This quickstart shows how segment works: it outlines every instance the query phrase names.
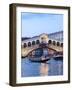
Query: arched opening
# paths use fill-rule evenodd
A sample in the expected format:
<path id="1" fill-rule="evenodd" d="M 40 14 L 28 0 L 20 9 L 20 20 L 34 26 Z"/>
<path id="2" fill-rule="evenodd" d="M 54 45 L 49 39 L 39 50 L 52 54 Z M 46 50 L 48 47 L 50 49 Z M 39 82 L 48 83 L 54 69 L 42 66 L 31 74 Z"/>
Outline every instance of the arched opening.
<path id="1" fill-rule="evenodd" d="M 56 45 L 56 43 L 57 42 L 53 41 L 53 45 Z"/>
<path id="2" fill-rule="evenodd" d="M 35 45 L 35 41 L 32 41 L 32 45 Z"/>
<path id="3" fill-rule="evenodd" d="M 24 42 L 24 48 L 28 47 L 27 46 L 26 42 L 25 44 Z"/>
<path id="4" fill-rule="evenodd" d="M 48 44 L 52 44 L 52 41 L 50 40 L 49 39 Z"/>
<path id="5" fill-rule="evenodd" d="M 63 43 L 61 43 L 61 47 L 63 47 Z"/>
<path id="6" fill-rule="evenodd" d="M 36 40 L 36 44 L 39 44 L 41 42 L 38 40 Z"/>
<path id="7" fill-rule="evenodd" d="M 57 42 L 57 46 L 60 46 L 60 44 L 61 43 Z"/>
<path id="8" fill-rule="evenodd" d="M 28 46 L 30 47 L 31 46 L 31 42 L 28 42 Z"/>

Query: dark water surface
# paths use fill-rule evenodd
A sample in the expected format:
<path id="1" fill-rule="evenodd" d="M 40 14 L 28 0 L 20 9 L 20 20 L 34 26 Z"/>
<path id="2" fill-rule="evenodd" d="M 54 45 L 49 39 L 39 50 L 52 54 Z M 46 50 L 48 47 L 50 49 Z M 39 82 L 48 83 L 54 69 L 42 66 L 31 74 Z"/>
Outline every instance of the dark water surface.
<path id="1" fill-rule="evenodd" d="M 29 58 L 22 58 L 21 63 L 21 77 L 30 77 L 34 76 L 32 77 L 37 76 L 52 76 L 59 75 L 63 75 L 63 60 L 56 60 L 52 59 L 50 60 L 45 63 L 36 62 L 32 62 L 29 60 L 27 59 Z"/>

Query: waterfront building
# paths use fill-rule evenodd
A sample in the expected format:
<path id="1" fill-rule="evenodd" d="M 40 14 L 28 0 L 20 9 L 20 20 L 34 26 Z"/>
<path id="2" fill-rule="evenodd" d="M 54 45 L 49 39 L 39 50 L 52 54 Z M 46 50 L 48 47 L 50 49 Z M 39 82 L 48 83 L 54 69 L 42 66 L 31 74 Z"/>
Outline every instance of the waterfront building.
<path id="1" fill-rule="evenodd" d="M 48 36 L 49 38 L 57 40 L 63 42 L 63 31 L 61 31 L 57 32 L 48 34 Z"/>

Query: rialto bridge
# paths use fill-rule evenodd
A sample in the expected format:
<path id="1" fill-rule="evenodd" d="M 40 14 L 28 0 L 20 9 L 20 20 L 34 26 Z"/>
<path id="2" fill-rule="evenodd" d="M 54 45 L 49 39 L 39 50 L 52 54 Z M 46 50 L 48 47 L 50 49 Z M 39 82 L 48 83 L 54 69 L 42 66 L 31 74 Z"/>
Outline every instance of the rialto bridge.
<path id="1" fill-rule="evenodd" d="M 21 56 L 24 57 L 28 56 L 28 55 L 34 51 L 36 50 L 34 49 L 40 48 L 40 46 L 41 44 L 43 48 L 45 46 L 44 43 L 45 43 L 47 47 L 46 49 L 48 49 L 48 51 L 51 55 L 52 54 L 56 52 L 63 52 L 63 42 L 62 42 L 58 40 L 53 39 L 48 37 L 48 34 L 42 33 L 44 34 L 42 34 L 38 36 L 33 37 L 25 40 L 22 40 L 21 47 Z M 42 45 L 42 43 L 43 43 L 43 44 Z"/>

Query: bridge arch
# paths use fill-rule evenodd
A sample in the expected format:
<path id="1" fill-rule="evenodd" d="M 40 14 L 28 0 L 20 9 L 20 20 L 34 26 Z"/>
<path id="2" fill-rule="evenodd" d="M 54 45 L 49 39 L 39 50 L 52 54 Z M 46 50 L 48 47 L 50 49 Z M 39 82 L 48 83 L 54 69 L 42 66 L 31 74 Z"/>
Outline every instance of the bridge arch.
<path id="1" fill-rule="evenodd" d="M 32 41 L 32 45 L 35 45 L 36 44 L 35 41 Z"/>
<path id="2" fill-rule="evenodd" d="M 25 49 L 27 46 L 27 44 L 25 42 L 23 46 L 24 46 Z"/>
<path id="3" fill-rule="evenodd" d="M 36 40 L 36 44 L 40 44 L 40 41 L 38 40 Z"/>
<path id="4" fill-rule="evenodd" d="M 61 43 L 61 47 L 63 47 L 63 43 Z"/>
<path id="5" fill-rule="evenodd" d="M 55 45 L 63 47 L 63 43 L 61 43 L 57 41 L 49 40 L 48 43 L 49 44 Z"/>
<path id="6" fill-rule="evenodd" d="M 48 44 L 52 44 L 52 40 L 50 40 L 49 39 Z"/>
<path id="7" fill-rule="evenodd" d="M 31 42 L 28 42 L 28 46 L 30 47 L 31 46 Z"/>
<path id="8" fill-rule="evenodd" d="M 61 43 L 57 42 L 57 46 L 60 46 L 60 44 Z"/>
<path id="9" fill-rule="evenodd" d="M 56 41 L 53 41 L 53 45 L 56 45 Z"/>
<path id="10" fill-rule="evenodd" d="M 36 48 L 32 50 L 26 55 L 29 56 L 30 56 L 32 52 L 38 49 L 42 49 L 40 48 Z M 56 54 L 57 51 L 56 50 L 49 47 L 46 49 L 49 49 L 55 52 Z"/>

